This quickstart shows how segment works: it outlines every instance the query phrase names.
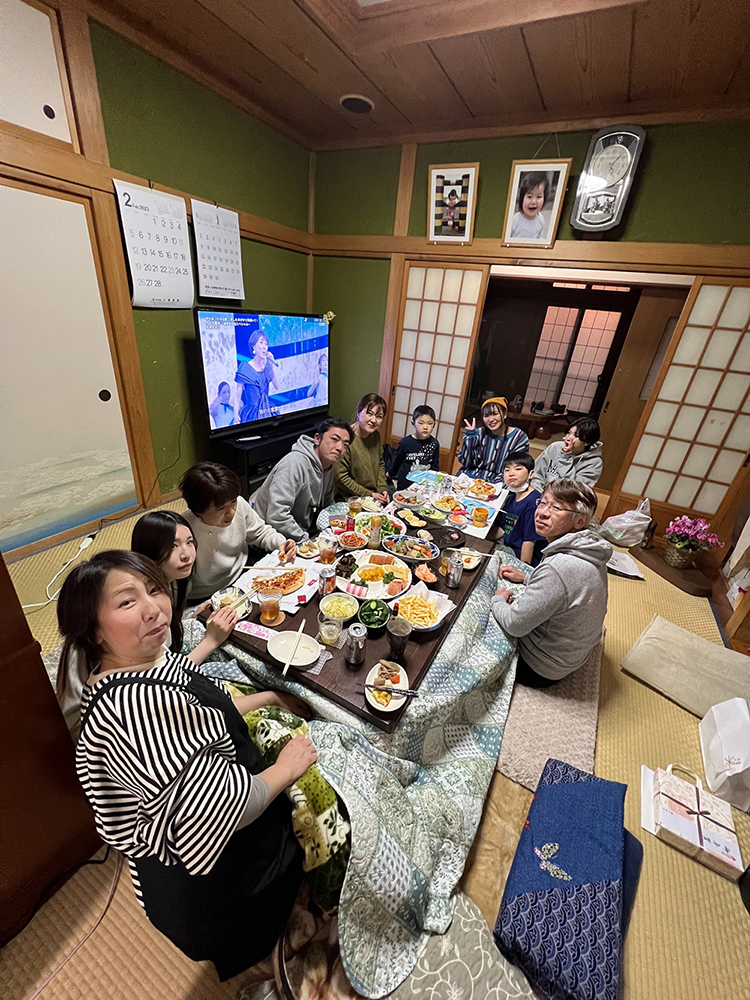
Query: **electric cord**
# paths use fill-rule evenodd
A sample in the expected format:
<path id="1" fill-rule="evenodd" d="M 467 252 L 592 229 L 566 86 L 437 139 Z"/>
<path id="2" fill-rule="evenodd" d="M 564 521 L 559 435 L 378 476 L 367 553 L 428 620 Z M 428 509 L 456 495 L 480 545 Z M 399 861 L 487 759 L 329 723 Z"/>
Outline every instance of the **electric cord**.
<path id="1" fill-rule="evenodd" d="M 58 597 L 61 587 L 53 594 L 50 594 L 50 589 L 59 576 L 91 545 L 99 529 L 91 533 L 82 539 L 80 543 L 77 551 L 62 567 L 48 583 L 45 588 L 46 601 L 23 605 L 21 609 L 25 610 L 32 608 L 40 609 L 47 606 Z"/>
<path id="2" fill-rule="evenodd" d="M 70 952 L 61 960 L 36 989 L 33 993 L 24 998 L 24 1000 L 35 1000 L 40 995 L 78 951 L 89 939 L 101 923 L 111 904 L 116 891 L 123 865 L 123 855 L 118 853 L 116 858 L 115 869 L 107 899 L 99 916 L 93 925 L 86 934 Z M 104 864 L 109 857 L 109 846 L 105 858 L 101 861 L 90 861 L 85 864 Z"/>

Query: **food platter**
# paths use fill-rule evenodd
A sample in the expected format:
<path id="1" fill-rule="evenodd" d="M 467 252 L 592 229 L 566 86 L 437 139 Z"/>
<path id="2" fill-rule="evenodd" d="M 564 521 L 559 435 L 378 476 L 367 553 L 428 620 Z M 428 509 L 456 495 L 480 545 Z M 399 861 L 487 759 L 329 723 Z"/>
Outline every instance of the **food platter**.
<path id="1" fill-rule="evenodd" d="M 337 572 L 336 581 L 337 589 L 354 597 L 361 601 L 376 599 L 391 601 L 410 587 L 412 579 L 411 570 L 404 561 L 394 556 L 385 556 L 381 553 L 370 550 L 362 552 L 350 553 L 339 558 L 335 564 Z M 357 568 L 348 577 L 339 575 L 338 570 L 342 563 L 347 570 L 355 563 Z M 398 591 L 394 585 L 391 589 L 395 592 L 389 593 L 389 588 L 397 580 L 404 584 Z M 361 570 L 365 570 L 365 578 L 360 576 Z M 392 562 L 384 562 L 388 558 Z"/>
<path id="2" fill-rule="evenodd" d="M 399 601 L 398 614 L 409 621 L 414 631 L 419 632 L 429 632 L 440 628 L 449 614 L 457 608 L 448 596 L 440 593 L 430 592 L 424 582 L 420 582 L 410 589 Z M 415 614 L 412 614 L 410 606 L 413 602 L 420 607 L 426 605 L 432 608 L 432 620 L 420 622 Z"/>
<path id="3" fill-rule="evenodd" d="M 406 562 L 415 563 L 428 562 L 439 557 L 440 549 L 434 542 L 424 541 L 415 537 L 396 538 L 390 536 L 382 540 L 381 546 L 388 552 Z"/>
<path id="4" fill-rule="evenodd" d="M 403 521 L 392 515 L 380 514 L 382 521 L 381 536 L 404 534 L 407 530 L 406 525 Z M 369 536 L 373 514 L 364 512 L 356 516 L 355 521 L 355 531 L 362 534 Z"/>
<path id="5" fill-rule="evenodd" d="M 405 509 L 400 510 L 400 516 L 409 527 L 416 528 L 426 528 L 428 523 L 426 519 L 420 517 L 418 512 L 411 509 Z"/>

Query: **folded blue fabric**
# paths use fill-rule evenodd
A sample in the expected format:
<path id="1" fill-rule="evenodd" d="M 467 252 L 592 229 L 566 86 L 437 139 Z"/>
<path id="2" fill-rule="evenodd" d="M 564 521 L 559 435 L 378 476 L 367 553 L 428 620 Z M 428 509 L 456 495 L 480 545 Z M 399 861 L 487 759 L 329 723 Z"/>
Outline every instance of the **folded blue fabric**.
<path id="1" fill-rule="evenodd" d="M 525 823 L 504 892 L 494 934 L 499 949 L 551 1000 L 615 1000 L 619 997 L 622 945 L 642 859 L 642 845 L 622 827 L 626 785 L 601 779 L 552 758 L 546 764 Z"/>

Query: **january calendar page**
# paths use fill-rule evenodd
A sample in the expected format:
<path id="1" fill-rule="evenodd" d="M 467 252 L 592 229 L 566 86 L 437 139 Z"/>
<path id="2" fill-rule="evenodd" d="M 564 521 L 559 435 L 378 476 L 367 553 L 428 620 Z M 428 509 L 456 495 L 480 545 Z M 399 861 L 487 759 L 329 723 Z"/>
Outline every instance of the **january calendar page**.
<path id="1" fill-rule="evenodd" d="M 198 271 L 199 295 L 208 298 L 244 299 L 244 287 L 238 213 L 216 206 L 191 199 L 192 212 Z"/>
<path id="2" fill-rule="evenodd" d="M 133 288 L 133 306 L 156 308 L 191 308 L 194 301 L 194 287 L 186 208 L 182 198 L 141 186 L 114 180 L 124 239 Z"/>

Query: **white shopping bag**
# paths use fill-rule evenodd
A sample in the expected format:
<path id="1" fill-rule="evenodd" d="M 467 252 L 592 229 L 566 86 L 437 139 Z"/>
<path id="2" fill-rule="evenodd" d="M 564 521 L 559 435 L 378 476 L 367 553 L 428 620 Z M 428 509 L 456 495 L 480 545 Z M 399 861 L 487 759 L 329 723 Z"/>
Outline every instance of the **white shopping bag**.
<path id="1" fill-rule="evenodd" d="M 701 721 L 699 727 L 702 752 L 707 783 L 713 793 L 743 811 L 750 812 L 750 711 L 746 700 L 738 697 L 720 703 L 712 707 Z"/>
<path id="2" fill-rule="evenodd" d="M 636 545 L 641 541 L 646 530 L 651 523 L 650 500 L 646 498 L 641 501 L 636 509 L 617 514 L 607 519 L 601 526 L 600 533 L 605 539 L 618 546 L 629 547 Z"/>

